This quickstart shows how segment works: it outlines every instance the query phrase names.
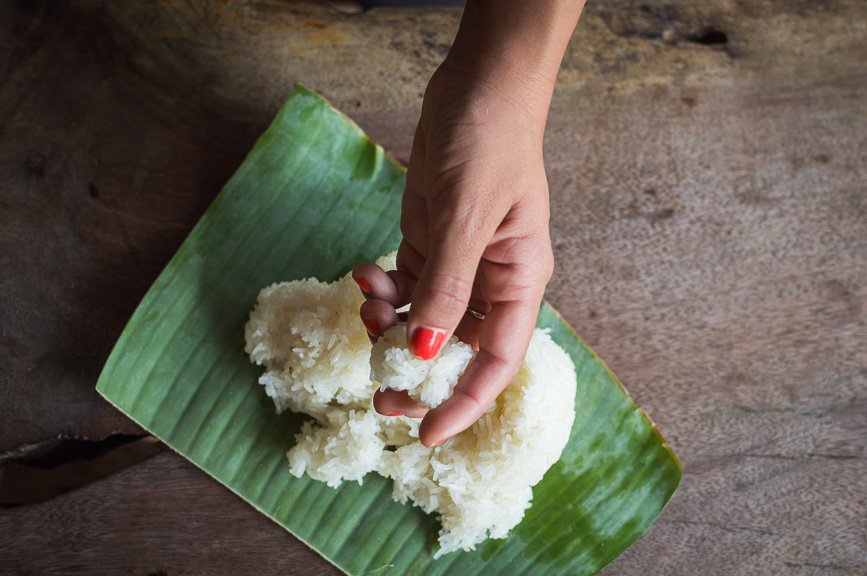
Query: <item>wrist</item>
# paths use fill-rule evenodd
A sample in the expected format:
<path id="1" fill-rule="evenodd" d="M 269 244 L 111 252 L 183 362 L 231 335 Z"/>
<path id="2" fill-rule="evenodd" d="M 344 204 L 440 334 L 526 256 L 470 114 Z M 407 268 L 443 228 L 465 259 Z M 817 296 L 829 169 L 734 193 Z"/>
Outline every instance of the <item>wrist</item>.
<path id="1" fill-rule="evenodd" d="M 483 69 L 463 67 L 466 61 L 455 62 L 446 59 L 435 72 L 429 83 L 422 110 L 423 125 L 427 126 L 436 121 L 432 118 L 436 115 L 440 124 L 457 119 L 457 124 L 463 126 L 482 127 L 509 139 L 513 146 L 537 146 L 541 148 L 551 95 L 528 84 L 517 77 L 498 69 L 488 68 Z M 433 105 L 441 102 L 449 102 L 447 107 Z M 437 95 L 429 99 L 429 94 Z"/>
<path id="2" fill-rule="evenodd" d="M 583 0 L 468 0 L 457 35 L 443 67 L 458 75 L 492 86 L 506 97 L 515 100 L 537 115 L 545 117 L 562 58 L 583 6 Z"/>

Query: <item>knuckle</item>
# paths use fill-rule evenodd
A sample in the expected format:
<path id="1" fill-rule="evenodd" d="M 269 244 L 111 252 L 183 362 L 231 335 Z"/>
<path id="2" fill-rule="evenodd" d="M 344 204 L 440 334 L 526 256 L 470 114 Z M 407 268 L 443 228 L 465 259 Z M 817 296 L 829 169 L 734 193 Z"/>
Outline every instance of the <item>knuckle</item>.
<path id="1" fill-rule="evenodd" d="M 554 272 L 555 262 L 552 245 L 546 228 L 543 234 L 536 235 L 528 239 L 532 247 L 530 251 L 530 255 L 527 261 L 528 265 L 528 273 L 533 280 L 539 281 L 543 284 L 547 284 Z"/>
<path id="2" fill-rule="evenodd" d="M 473 363 L 481 366 L 481 371 L 489 375 L 488 377 L 475 380 L 471 386 L 457 386 L 453 394 L 462 396 L 464 401 L 472 403 L 479 416 L 494 401 L 512 380 L 518 372 L 523 361 L 523 355 L 519 355 L 514 358 L 502 357 L 485 350 L 480 350 Z"/>
<path id="3" fill-rule="evenodd" d="M 477 355 L 475 361 L 483 364 L 485 369 L 492 372 L 503 374 L 503 378 L 509 376 L 507 382 L 511 380 L 512 372 L 516 373 L 523 362 L 523 355 L 518 356 L 511 354 L 502 356 L 494 353 L 488 349 L 481 349 Z"/>
<path id="4" fill-rule="evenodd" d="M 483 406 L 482 400 L 472 391 L 468 391 L 457 388 L 455 388 L 453 396 L 463 397 L 464 401 L 469 403 L 474 406 L 473 412 L 478 413 L 482 413 L 487 406 Z"/>
<path id="5" fill-rule="evenodd" d="M 550 244 L 542 249 L 538 259 L 538 263 L 540 271 L 545 283 L 549 281 L 553 275 L 555 263 L 552 249 L 551 249 Z"/>
<path id="6" fill-rule="evenodd" d="M 425 295 L 429 304 L 431 304 L 446 313 L 452 313 L 457 310 L 461 310 L 465 307 L 470 295 L 472 287 L 472 283 L 463 278 L 453 274 L 441 274 L 432 275 L 425 290 Z"/>
<path id="7" fill-rule="evenodd" d="M 433 212 L 449 212 L 453 211 L 457 201 L 465 200 L 467 195 L 461 194 L 467 179 L 467 171 L 466 167 L 469 162 L 466 158 L 440 169 L 426 184 L 426 193 L 429 206 Z"/>

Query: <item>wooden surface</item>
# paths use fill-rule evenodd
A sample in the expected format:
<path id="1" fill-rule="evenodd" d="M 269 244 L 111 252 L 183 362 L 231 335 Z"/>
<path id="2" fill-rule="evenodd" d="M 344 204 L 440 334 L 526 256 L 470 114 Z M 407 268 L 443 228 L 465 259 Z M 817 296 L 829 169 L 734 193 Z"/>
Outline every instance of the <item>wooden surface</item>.
<path id="1" fill-rule="evenodd" d="M 590 1 L 563 63 L 549 119 L 545 153 L 552 195 L 552 233 L 558 265 L 546 296 L 619 376 L 676 450 L 685 467 L 683 482 L 671 503 L 647 534 L 605 570 L 604 574 L 867 574 L 867 40 L 867 6 L 859 0 L 748 1 Z M 93 391 L 102 366 L 135 306 L 298 81 L 326 95 L 398 158 L 406 160 L 425 82 L 447 50 L 461 13 L 453 9 L 339 15 L 322 5 L 285 2 L 42 2 L 0 4 L 0 455 L 25 455 L 30 446 L 61 436 L 92 439 L 140 431 Z M 336 569 L 180 457 L 167 452 L 47 502 L 0 510 L 0 573 L 175 574 L 238 573 L 335 574 Z"/>

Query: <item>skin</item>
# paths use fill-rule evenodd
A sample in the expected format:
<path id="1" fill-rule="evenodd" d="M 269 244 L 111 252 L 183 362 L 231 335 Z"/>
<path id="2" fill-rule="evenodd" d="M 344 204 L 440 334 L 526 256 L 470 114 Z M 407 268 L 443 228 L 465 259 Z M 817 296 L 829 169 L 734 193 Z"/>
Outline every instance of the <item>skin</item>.
<path id="1" fill-rule="evenodd" d="M 584 3 L 579 0 L 468 0 L 453 47 L 428 84 L 410 158 L 401 214 L 402 241 L 397 254 L 397 270 L 387 273 L 371 263 L 358 265 L 352 274 L 362 287 L 366 300 L 359 311 L 373 339 L 399 320 L 395 309 L 412 302 L 407 321 L 410 336 L 422 326 L 453 334 L 480 351 L 460 380 L 452 397 L 429 412 L 416 405 L 405 393 L 389 390 L 375 393 L 374 406 L 379 413 L 423 417 L 419 432 L 422 443 L 430 447 L 470 427 L 516 375 L 526 353 L 544 291 L 554 266 L 548 227 L 549 214 L 548 189 L 542 154 L 544 129 L 557 72 Z M 468 305 L 487 316 L 481 321 L 466 313 Z"/>

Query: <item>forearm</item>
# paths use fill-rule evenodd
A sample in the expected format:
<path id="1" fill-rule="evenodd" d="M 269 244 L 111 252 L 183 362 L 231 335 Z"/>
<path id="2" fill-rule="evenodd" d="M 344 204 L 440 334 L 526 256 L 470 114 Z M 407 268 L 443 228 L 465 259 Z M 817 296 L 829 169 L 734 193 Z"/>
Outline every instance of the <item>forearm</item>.
<path id="1" fill-rule="evenodd" d="M 502 90 L 523 93 L 527 100 L 521 104 L 533 107 L 535 112 L 546 115 L 557 73 L 569 40 L 583 8 L 584 0 L 468 0 L 456 39 L 444 65 L 459 74 L 475 77 Z"/>

